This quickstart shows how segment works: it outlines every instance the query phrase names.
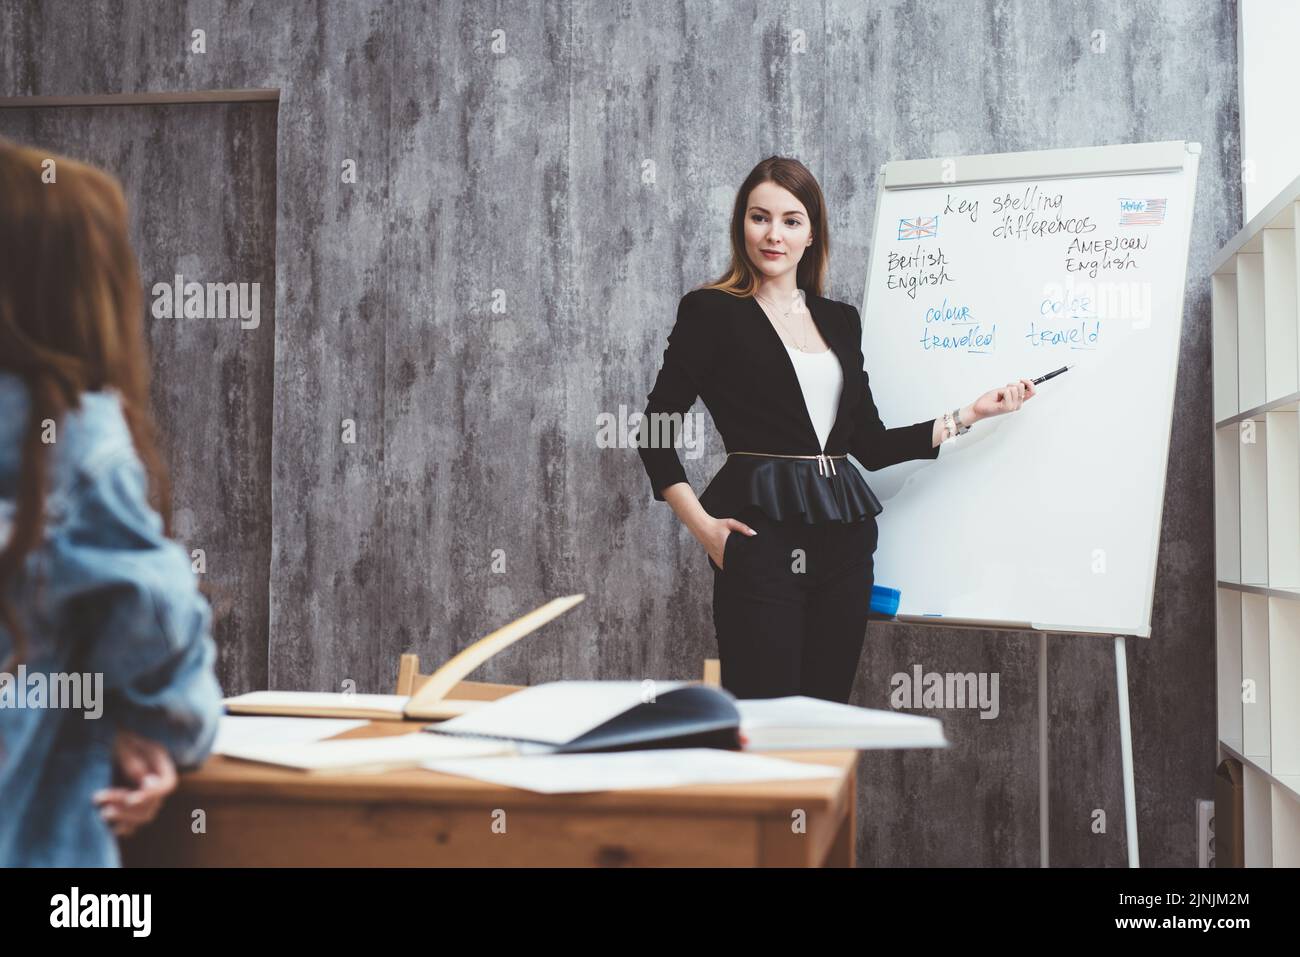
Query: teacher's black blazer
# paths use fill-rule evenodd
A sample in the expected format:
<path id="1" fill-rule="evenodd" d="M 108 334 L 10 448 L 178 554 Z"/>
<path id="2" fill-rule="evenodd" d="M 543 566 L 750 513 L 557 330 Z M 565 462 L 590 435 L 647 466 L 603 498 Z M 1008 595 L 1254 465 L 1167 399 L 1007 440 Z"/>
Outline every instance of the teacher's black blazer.
<path id="1" fill-rule="evenodd" d="M 872 398 L 861 348 L 861 320 L 858 310 L 849 304 L 805 293 L 805 299 L 818 330 L 839 359 L 845 377 L 836 419 L 823 451 L 819 446 L 792 360 L 760 304 L 751 297 L 739 297 L 717 289 L 692 289 L 681 298 L 661 367 L 647 402 L 643 430 L 651 413 L 686 413 L 702 397 L 727 450 L 792 455 L 851 454 L 869 471 L 910 460 L 938 458 L 939 447 L 932 444 L 934 418 L 899 428 L 885 428 Z M 637 448 L 651 483 L 654 499 L 662 502 L 664 488 L 688 480 L 675 447 L 651 447 L 642 431 Z"/>

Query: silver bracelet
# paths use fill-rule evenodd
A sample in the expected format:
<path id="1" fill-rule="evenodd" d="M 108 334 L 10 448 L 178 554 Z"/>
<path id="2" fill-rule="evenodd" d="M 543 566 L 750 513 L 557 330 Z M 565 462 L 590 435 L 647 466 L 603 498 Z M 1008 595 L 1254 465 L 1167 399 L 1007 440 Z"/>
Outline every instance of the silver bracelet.
<path id="1" fill-rule="evenodd" d="M 963 424 L 960 415 L 960 408 L 958 408 L 953 410 L 952 417 L 957 427 L 956 432 L 957 435 L 961 435 L 970 431 L 970 425 Z"/>

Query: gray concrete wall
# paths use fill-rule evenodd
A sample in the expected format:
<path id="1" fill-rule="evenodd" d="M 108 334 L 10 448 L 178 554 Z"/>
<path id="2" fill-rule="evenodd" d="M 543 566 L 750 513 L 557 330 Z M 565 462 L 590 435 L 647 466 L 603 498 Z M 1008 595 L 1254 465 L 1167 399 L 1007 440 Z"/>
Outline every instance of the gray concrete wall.
<path id="1" fill-rule="evenodd" d="M 992 2 L 642 3 L 257 3 L 235 0 L 153 5 L 57 0 L 0 6 L 0 96 L 274 87 L 281 90 L 277 153 L 276 308 L 270 480 L 272 507 L 268 677 L 273 687 L 390 691 L 399 651 L 417 650 L 429 664 L 549 596 L 584 590 L 589 601 L 482 669 L 485 680 L 535 682 L 561 677 L 694 677 L 713 654 L 708 565 L 700 548 L 651 495 L 634 450 L 597 448 L 595 415 L 642 408 L 680 293 L 723 267 L 727 213 L 741 178 L 760 157 L 796 154 L 818 175 L 832 210 L 832 297 L 860 303 L 879 164 L 892 159 L 1185 138 L 1204 143 L 1152 635 L 1130 649 L 1142 863 L 1194 864 L 1193 797 L 1211 796 L 1215 748 L 1208 258 L 1239 226 L 1235 4 L 1200 0 Z M 1001 673 L 1001 717 L 942 712 L 953 749 L 863 755 L 857 850 L 864 865 L 1032 865 L 1037 863 L 1037 643 L 1032 635 L 871 625 L 855 702 L 884 707 L 890 673 L 911 668 Z M 1052 848 L 1054 864 L 1122 865 L 1125 844 L 1112 657 L 1105 641 L 1053 638 L 1050 660 Z M 698 491 L 722 461 L 716 435 L 709 454 L 687 466 Z M 207 53 L 190 53 L 190 30 L 207 30 Z M 357 160 L 358 183 L 340 182 L 340 163 Z M 342 419 L 356 423 L 356 443 L 340 442 Z M 1091 50 L 1093 31 L 1106 31 L 1105 53 Z M 1096 808 L 1106 812 L 1106 833 L 1092 832 Z"/>

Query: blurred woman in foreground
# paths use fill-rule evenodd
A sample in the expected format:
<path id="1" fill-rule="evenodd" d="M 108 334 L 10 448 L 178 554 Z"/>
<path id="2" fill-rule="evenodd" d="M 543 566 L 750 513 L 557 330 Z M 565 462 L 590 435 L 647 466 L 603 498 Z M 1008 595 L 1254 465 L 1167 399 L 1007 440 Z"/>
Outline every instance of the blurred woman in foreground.
<path id="1" fill-rule="evenodd" d="M 170 539 L 169 486 L 153 437 L 140 277 L 128 238 L 126 202 L 116 180 L 93 167 L 0 140 L 0 866 L 115 866 L 121 863 L 116 841 L 153 817 L 176 782 L 176 768 L 198 765 L 211 749 L 221 708 L 209 605 L 198 590 L 185 549 Z"/>

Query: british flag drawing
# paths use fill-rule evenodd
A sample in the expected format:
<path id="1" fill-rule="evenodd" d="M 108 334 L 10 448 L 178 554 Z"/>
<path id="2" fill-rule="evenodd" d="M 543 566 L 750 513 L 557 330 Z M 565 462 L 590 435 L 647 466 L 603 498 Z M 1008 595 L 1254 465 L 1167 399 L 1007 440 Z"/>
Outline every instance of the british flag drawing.
<path id="1" fill-rule="evenodd" d="M 1165 198 L 1151 199 L 1134 199 L 1120 198 L 1120 226 L 1145 226 L 1158 225 L 1164 222 L 1167 202 Z"/>
<path id="2" fill-rule="evenodd" d="M 903 218 L 899 220 L 898 240 L 911 240 L 927 238 L 937 238 L 938 224 L 938 215 L 927 217 L 918 217 L 911 219 Z"/>

